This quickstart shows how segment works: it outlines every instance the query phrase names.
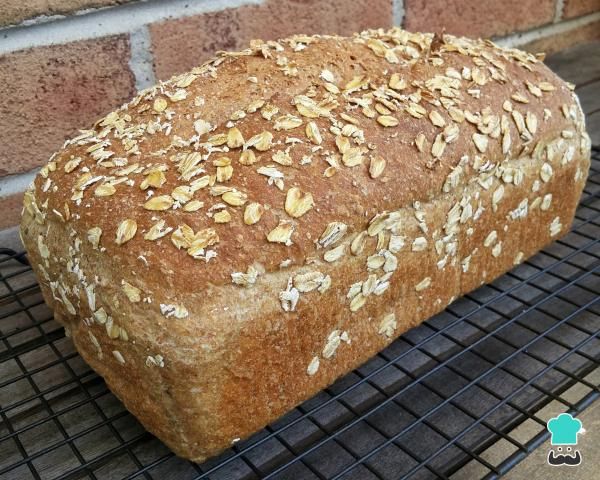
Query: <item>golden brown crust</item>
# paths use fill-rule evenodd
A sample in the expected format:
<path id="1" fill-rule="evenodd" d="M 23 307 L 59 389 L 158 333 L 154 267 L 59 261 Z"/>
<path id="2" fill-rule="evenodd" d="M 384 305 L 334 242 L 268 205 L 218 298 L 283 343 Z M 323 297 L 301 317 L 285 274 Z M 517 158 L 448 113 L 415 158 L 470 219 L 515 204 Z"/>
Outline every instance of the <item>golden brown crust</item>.
<path id="1" fill-rule="evenodd" d="M 407 329 L 444 308 L 452 299 L 498 276 L 567 230 L 588 172 L 590 146 L 579 105 L 570 88 L 529 53 L 499 48 L 488 42 L 394 31 L 368 31 L 354 37 L 296 37 L 278 42 L 255 43 L 245 52 L 223 55 L 205 65 L 147 91 L 65 145 L 42 171 L 25 200 L 22 235 L 47 301 L 70 330 L 78 350 L 145 425 L 180 455 L 199 460 L 220 451 L 236 438 L 246 436 L 355 367 Z"/>

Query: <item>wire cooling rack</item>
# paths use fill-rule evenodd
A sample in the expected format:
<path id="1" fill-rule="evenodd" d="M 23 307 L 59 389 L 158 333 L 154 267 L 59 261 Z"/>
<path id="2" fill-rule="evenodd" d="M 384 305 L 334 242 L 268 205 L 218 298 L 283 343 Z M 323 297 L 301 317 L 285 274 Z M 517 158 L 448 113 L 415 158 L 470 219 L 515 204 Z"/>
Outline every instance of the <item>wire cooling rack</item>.
<path id="1" fill-rule="evenodd" d="M 252 437 L 202 465 L 177 458 L 132 417 L 108 390 L 103 380 L 83 362 L 45 304 L 24 254 L 0 248 L 0 479 L 118 479 L 359 479 L 496 478 L 509 470 L 548 438 L 546 420 L 564 410 L 576 415 L 600 396 L 600 149 L 594 147 L 591 172 L 571 233 L 502 277 L 454 302 L 443 312 L 405 334 L 370 361 Z"/>

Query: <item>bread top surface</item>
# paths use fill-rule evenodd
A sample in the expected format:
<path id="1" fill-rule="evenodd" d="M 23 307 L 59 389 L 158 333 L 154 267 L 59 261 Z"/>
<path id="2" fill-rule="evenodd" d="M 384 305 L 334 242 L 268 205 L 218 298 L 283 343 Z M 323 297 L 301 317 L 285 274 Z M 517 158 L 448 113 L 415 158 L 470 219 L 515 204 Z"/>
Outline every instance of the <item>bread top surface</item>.
<path id="1" fill-rule="evenodd" d="M 175 290 L 179 296 L 215 285 L 252 283 L 255 276 L 289 265 L 304 265 L 333 246 L 340 236 L 362 232 L 381 214 L 433 198 L 490 165 L 527 153 L 573 129 L 578 113 L 571 113 L 576 100 L 569 87 L 532 55 L 516 50 L 500 48 L 487 41 L 393 30 L 364 32 L 351 38 L 320 36 L 298 36 L 276 42 L 253 42 L 249 49 L 236 53 L 223 53 L 200 67 L 147 90 L 70 141 L 44 166 L 24 204 L 32 214 L 65 223 L 72 235 L 93 244 L 106 262 L 123 271 L 123 280 L 135 287 L 134 270 L 146 266 L 145 286 Z M 460 161 L 462 175 L 452 176 Z M 167 304 L 165 315 L 177 315 Z"/>

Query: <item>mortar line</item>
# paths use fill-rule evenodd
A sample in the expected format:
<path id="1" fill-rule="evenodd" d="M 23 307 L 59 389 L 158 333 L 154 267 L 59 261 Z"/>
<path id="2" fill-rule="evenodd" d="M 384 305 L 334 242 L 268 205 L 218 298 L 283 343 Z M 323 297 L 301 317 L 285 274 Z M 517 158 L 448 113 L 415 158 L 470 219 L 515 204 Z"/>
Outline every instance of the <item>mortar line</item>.
<path id="1" fill-rule="evenodd" d="M 556 0 L 555 3 L 555 8 L 554 23 L 556 23 L 560 22 L 563 16 L 564 8 L 564 0 Z"/>
<path id="2" fill-rule="evenodd" d="M 28 48 L 52 45 L 134 32 L 144 26 L 164 20 L 183 18 L 203 13 L 219 11 L 228 8 L 234 8 L 246 5 L 260 5 L 263 0 L 206 0 L 191 2 L 187 0 L 172 0 L 168 2 L 161 1 L 137 2 L 113 7 L 95 10 L 85 14 L 64 17 L 48 22 L 9 27 L 0 30 L 0 54 L 21 50 Z"/>
<path id="3" fill-rule="evenodd" d="M 0 177 L 0 198 L 6 197 L 24 192 L 36 176 L 40 169 L 39 167 L 26 172 Z"/>
<path id="4" fill-rule="evenodd" d="M 403 25 L 405 13 L 404 0 L 393 0 L 392 5 L 393 25 L 396 26 L 402 27 Z"/>
<path id="5" fill-rule="evenodd" d="M 100 6 L 82 9 L 61 13 L 47 14 L 43 13 L 30 18 L 26 18 L 16 23 L 11 23 L 0 27 L 0 33 L 4 30 L 22 27 L 29 27 L 35 25 L 52 22 L 76 16 L 84 15 L 112 8 L 117 8 L 122 5 L 110 5 L 106 6 Z M 144 2 L 148 0 L 139 0 L 137 1 Z"/>
<path id="6" fill-rule="evenodd" d="M 138 91 L 142 90 L 156 84 L 157 82 L 154 72 L 153 64 L 154 60 L 152 51 L 150 31 L 146 25 L 144 25 L 130 33 L 130 55 L 129 65 L 130 69 L 134 75 L 135 81 L 135 86 Z"/>
<path id="7" fill-rule="evenodd" d="M 517 33 L 494 39 L 496 44 L 505 47 L 514 47 L 562 33 L 566 33 L 579 27 L 587 25 L 600 20 L 600 12 L 596 12 L 582 17 L 564 21 L 560 23 L 547 25 L 536 29 Z"/>

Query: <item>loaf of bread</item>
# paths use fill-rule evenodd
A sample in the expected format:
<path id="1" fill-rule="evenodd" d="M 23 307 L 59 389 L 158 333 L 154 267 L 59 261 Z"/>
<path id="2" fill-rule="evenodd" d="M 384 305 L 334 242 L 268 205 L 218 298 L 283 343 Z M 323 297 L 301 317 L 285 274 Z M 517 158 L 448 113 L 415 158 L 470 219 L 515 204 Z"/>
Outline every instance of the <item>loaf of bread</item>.
<path id="1" fill-rule="evenodd" d="M 275 42 L 254 41 L 246 51 L 223 53 L 201 66 L 147 90 L 72 139 L 44 166 L 26 195 L 21 233 L 45 298 L 82 355 L 143 425 L 179 455 L 200 462 L 261 428 L 370 358 L 402 333 L 440 311 L 459 296 L 501 275 L 568 231 L 589 169 L 590 142 L 573 88 L 555 76 L 536 56 L 479 40 L 393 30 L 364 32 L 353 37 L 298 36 Z"/>

